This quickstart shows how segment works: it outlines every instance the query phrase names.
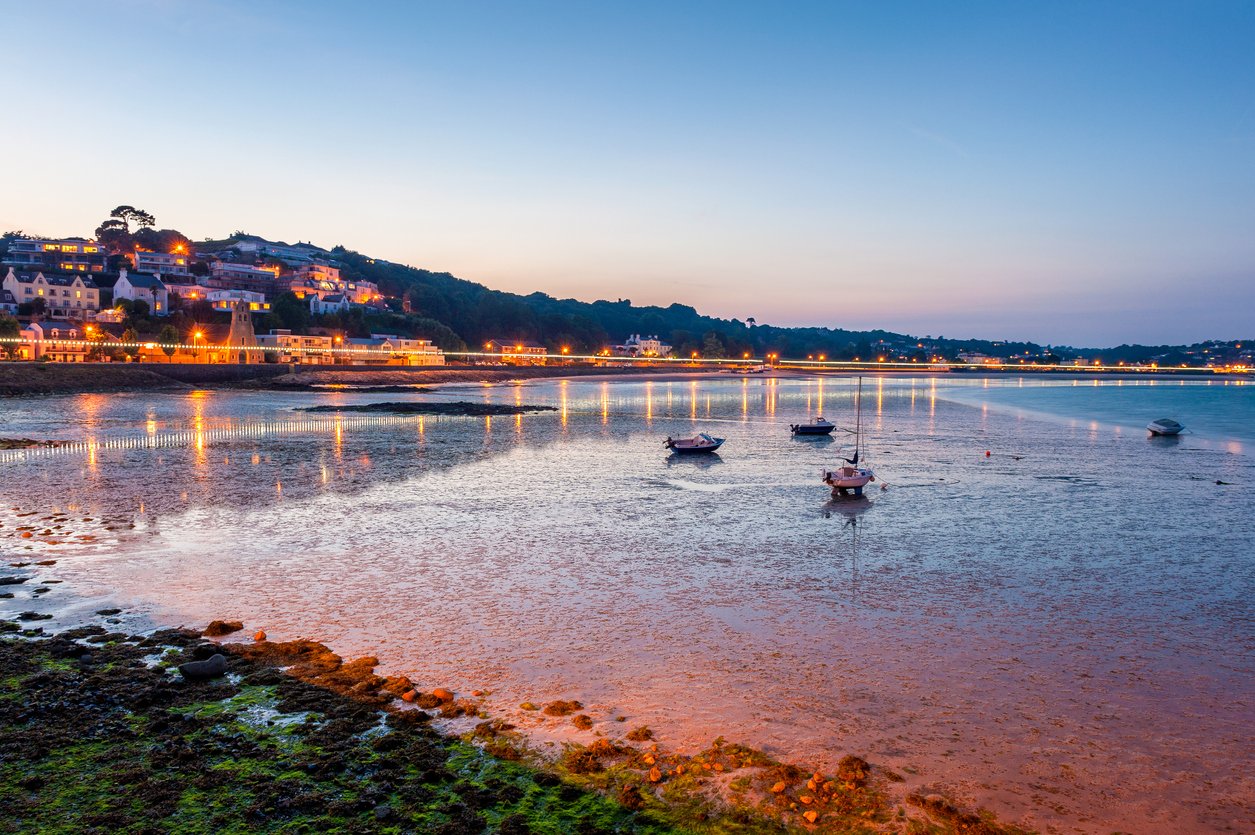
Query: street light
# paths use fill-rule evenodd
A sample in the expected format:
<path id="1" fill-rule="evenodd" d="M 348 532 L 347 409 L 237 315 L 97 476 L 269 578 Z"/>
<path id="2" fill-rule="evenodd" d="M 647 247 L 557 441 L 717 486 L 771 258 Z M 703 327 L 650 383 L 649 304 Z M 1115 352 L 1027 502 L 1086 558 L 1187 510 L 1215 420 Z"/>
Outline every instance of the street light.
<path id="1" fill-rule="evenodd" d="M 193 343 L 193 353 L 194 359 L 198 359 L 198 351 L 196 342 L 203 337 L 203 332 L 199 329 L 194 331 L 192 335 Z"/>

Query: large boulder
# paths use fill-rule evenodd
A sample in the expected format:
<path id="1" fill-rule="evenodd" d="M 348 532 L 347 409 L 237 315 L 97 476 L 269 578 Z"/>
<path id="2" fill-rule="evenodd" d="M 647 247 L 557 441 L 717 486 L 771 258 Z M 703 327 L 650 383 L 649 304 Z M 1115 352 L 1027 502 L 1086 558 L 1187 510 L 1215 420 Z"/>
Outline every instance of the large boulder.
<path id="1" fill-rule="evenodd" d="M 227 670 L 227 658 L 221 654 L 216 654 L 205 660 L 188 662 L 179 666 L 179 671 L 186 680 L 193 681 L 205 681 L 224 675 Z"/>

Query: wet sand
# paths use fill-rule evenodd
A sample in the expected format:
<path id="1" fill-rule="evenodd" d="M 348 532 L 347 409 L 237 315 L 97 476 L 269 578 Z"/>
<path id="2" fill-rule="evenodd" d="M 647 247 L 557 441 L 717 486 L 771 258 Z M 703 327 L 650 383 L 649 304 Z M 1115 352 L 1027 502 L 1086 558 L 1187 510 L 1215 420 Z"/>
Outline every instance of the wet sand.
<path id="1" fill-rule="evenodd" d="M 865 505 L 813 506 L 810 481 L 789 473 L 833 454 L 764 436 L 758 417 L 783 422 L 813 405 L 764 388 L 751 410 L 694 380 L 620 399 L 620 387 L 594 388 L 591 401 L 557 398 L 560 414 L 480 425 L 427 423 L 428 467 L 406 455 L 415 424 L 362 426 L 311 439 L 274 438 L 158 453 L 184 496 L 146 493 L 146 507 L 61 531 L 41 511 L 33 538 L 100 536 L 95 546 L 33 546 L 34 554 L 83 553 L 63 566 L 103 595 L 116 591 L 162 623 L 188 623 L 228 614 L 287 638 L 313 634 L 345 653 L 376 653 L 386 670 L 489 694 L 489 710 L 558 745 L 587 733 L 518 707 L 577 697 L 599 732 L 621 717 L 650 726 L 668 748 L 697 752 L 719 735 L 758 746 L 780 758 L 830 771 L 850 752 L 904 776 L 903 792 L 945 791 L 966 805 L 994 808 L 1003 819 L 1044 831 L 1240 831 L 1252 818 L 1248 765 L 1250 612 L 1240 593 L 1251 571 L 1233 546 L 1251 535 L 1242 512 L 1250 465 L 1202 446 L 1163 450 L 1082 427 L 1076 430 L 958 408 L 889 394 L 876 419 L 878 465 L 892 488 Z M 737 455 L 708 466 L 662 463 L 654 441 L 699 411 L 723 422 Z M 1147 461 L 1172 461 L 1185 452 L 1194 470 L 1240 484 L 1235 492 L 1202 480 L 1176 493 L 1173 516 L 1146 514 L 1159 493 L 1142 482 Z M 513 388 L 484 395 L 542 403 L 541 388 Z M 74 471 L 95 485 L 121 463 Z M 935 434 L 977 420 L 967 441 Z M 1088 451 L 1063 463 L 1051 452 L 1069 445 Z M 945 472 L 946 491 L 911 472 Z M 241 488 L 240 503 L 222 503 L 225 483 Z M 1199 530 L 1190 521 L 1203 513 L 1224 523 Z M 1233 585 L 1233 596 L 1213 588 L 1217 571 Z M 242 592 L 223 578 L 248 577 Z"/>

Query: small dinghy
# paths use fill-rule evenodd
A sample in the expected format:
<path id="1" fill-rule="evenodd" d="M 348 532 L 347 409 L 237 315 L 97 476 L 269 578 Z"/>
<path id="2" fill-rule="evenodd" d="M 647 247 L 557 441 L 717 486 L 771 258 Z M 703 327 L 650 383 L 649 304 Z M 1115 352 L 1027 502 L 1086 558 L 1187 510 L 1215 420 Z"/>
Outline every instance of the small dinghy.
<path id="1" fill-rule="evenodd" d="M 700 433 L 694 437 L 685 439 L 673 439 L 669 436 L 665 443 L 665 447 L 677 453 L 711 453 L 719 449 L 726 439 L 713 437 L 706 433 Z"/>
<path id="2" fill-rule="evenodd" d="M 835 424 L 825 420 L 822 416 L 816 418 L 813 422 L 805 424 L 794 424 L 790 425 L 791 432 L 795 435 L 828 435 L 832 433 L 835 428 Z"/>
<path id="3" fill-rule="evenodd" d="M 1174 436 L 1178 435 L 1186 428 L 1178 422 L 1169 418 L 1162 418 L 1150 422 L 1147 426 L 1148 431 L 1153 435 L 1162 436 Z"/>

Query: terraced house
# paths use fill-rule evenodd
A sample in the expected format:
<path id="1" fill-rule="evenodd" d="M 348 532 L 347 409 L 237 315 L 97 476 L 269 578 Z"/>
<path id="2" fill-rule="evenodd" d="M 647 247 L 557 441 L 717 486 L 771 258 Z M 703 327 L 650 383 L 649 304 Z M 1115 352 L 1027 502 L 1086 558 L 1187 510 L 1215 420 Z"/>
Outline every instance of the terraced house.
<path id="1" fill-rule="evenodd" d="M 100 290 L 93 279 L 86 275 L 46 274 L 42 272 L 19 272 L 10 267 L 1 287 L 11 294 L 18 305 L 33 303 L 40 298 L 44 300 L 46 314 L 53 318 L 69 318 L 82 319 L 94 317 L 100 310 Z"/>

